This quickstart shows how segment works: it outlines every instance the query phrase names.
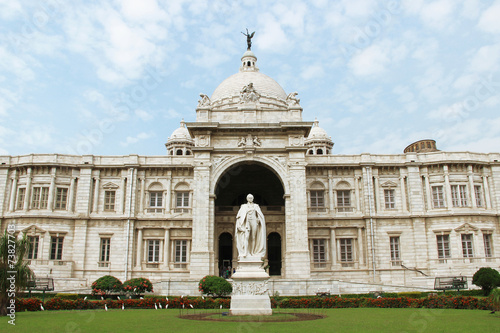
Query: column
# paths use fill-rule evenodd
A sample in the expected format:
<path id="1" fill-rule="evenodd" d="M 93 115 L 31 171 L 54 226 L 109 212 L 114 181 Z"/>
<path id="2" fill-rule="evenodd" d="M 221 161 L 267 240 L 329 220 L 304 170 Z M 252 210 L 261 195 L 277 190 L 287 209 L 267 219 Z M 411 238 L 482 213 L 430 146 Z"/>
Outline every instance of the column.
<path id="1" fill-rule="evenodd" d="M 336 235 L 335 228 L 331 228 L 330 231 L 330 238 L 331 250 L 330 248 L 331 256 L 331 268 L 332 270 L 336 268 L 337 263 L 336 248 Z"/>
<path id="2" fill-rule="evenodd" d="M 355 198 L 356 202 L 355 201 L 356 206 L 356 210 L 358 213 L 361 209 L 360 204 L 359 183 L 360 178 L 359 176 L 355 176 L 354 181 L 355 185 L 354 190 L 355 194 Z"/>
<path id="3" fill-rule="evenodd" d="M 482 178 L 483 182 L 483 186 L 484 198 L 485 202 L 484 205 L 486 209 L 488 209 L 492 207 L 491 202 L 489 186 L 488 177 L 487 175 L 483 175 Z"/>
<path id="4" fill-rule="evenodd" d="M 68 210 L 69 212 L 73 212 L 74 211 L 73 206 L 74 208 L 74 202 L 75 184 L 76 180 L 73 176 L 70 183 L 69 194 L 69 201 Z"/>
<path id="5" fill-rule="evenodd" d="M 121 187 L 122 189 L 121 193 L 122 191 L 121 209 L 121 213 L 124 214 L 125 212 L 126 201 L 127 191 L 127 177 L 123 177 L 122 180 L 122 185 Z"/>
<path id="6" fill-rule="evenodd" d="M 9 211 L 12 212 L 14 211 L 16 207 L 15 207 L 17 191 L 17 185 L 18 181 L 17 176 L 17 169 L 15 169 L 14 172 L 12 179 L 12 185 L 11 189 L 9 207 Z"/>
<path id="7" fill-rule="evenodd" d="M 426 195 L 426 204 L 427 210 L 428 210 L 432 209 L 431 190 L 431 189 L 428 172 L 424 176 L 425 181 Z"/>
<path id="8" fill-rule="evenodd" d="M 99 175 L 93 179 L 95 179 L 94 197 L 93 207 L 92 211 L 96 213 L 98 213 L 99 196 L 100 190 L 100 179 Z"/>
<path id="9" fill-rule="evenodd" d="M 138 231 L 137 244 L 136 248 L 137 252 L 136 261 L 136 267 L 139 269 L 141 269 L 142 265 L 142 237 L 143 232 L 142 228 L 139 228 Z"/>
<path id="10" fill-rule="evenodd" d="M 171 172 L 170 170 L 168 175 L 169 177 L 167 180 L 167 190 L 165 206 L 165 213 L 167 213 L 169 214 L 171 210 L 172 192 L 172 187 L 171 182 L 172 184 L 171 176 Z"/>
<path id="11" fill-rule="evenodd" d="M 329 183 L 329 187 L 328 191 L 329 195 L 329 210 L 333 215 L 334 209 L 334 196 L 333 189 L 334 185 L 332 175 L 332 170 L 328 170 L 329 176 L 329 180 L 328 178 Z"/>
<path id="12" fill-rule="evenodd" d="M 164 270 L 169 270 L 169 266 L 170 258 L 169 254 L 170 242 L 170 229 L 166 228 L 165 230 L 164 243 L 164 262 L 163 264 Z"/>
<path id="13" fill-rule="evenodd" d="M 445 187 L 444 191 L 446 196 L 447 209 L 452 209 L 453 207 L 452 199 L 451 190 L 449 179 L 448 166 L 446 165 L 443 166 L 444 172 L 445 183 Z"/>
<path id="14" fill-rule="evenodd" d="M 469 193 L 469 199 L 471 202 L 471 206 L 473 209 L 477 208 L 477 203 L 475 199 L 474 183 L 473 178 L 473 169 L 472 165 L 468 165 L 468 173 Z"/>
<path id="15" fill-rule="evenodd" d="M 364 240 L 361 227 L 358 227 L 358 242 L 359 254 L 358 261 L 359 265 L 364 265 Z"/>
<path id="16" fill-rule="evenodd" d="M 48 203 L 47 207 L 49 211 L 52 211 L 54 206 L 54 199 L 55 191 L 56 183 L 55 185 L 56 177 L 56 167 L 53 167 L 51 171 L 51 182 L 49 188 Z"/>
<path id="17" fill-rule="evenodd" d="M 32 178 L 32 168 L 30 167 L 28 168 L 27 177 L 27 181 L 26 188 L 24 205 L 23 210 L 27 211 L 29 209 L 30 201 L 31 188 Z"/>
<path id="18" fill-rule="evenodd" d="M 380 199 L 379 178 L 378 176 L 374 176 L 374 188 L 375 206 L 375 211 L 378 212 L 380 211 Z"/>
<path id="19" fill-rule="evenodd" d="M 401 199 L 402 205 L 401 203 L 402 211 L 405 212 L 407 211 L 407 206 L 406 191 L 405 180 L 405 176 L 401 176 L 400 178 L 399 176 L 400 183 Z"/>
<path id="20" fill-rule="evenodd" d="M 144 213 L 144 208 L 145 190 L 145 180 L 144 176 L 139 180 L 141 181 L 140 196 L 139 209 L 139 213 L 142 214 Z"/>

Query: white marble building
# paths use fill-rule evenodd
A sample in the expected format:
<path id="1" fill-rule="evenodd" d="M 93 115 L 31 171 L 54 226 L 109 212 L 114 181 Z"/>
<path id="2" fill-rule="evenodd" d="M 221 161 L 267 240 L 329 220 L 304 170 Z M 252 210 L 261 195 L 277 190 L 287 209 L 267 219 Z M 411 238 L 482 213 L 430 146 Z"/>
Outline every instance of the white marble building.
<path id="1" fill-rule="evenodd" d="M 167 140 L 165 156 L 110 156 L 43 154 L 19 156 L 0 156 L 0 207 L 1 229 L 12 223 L 29 236 L 33 246 L 28 256 L 38 277 L 54 277 L 57 290 L 89 289 L 91 283 L 100 276 L 111 274 L 123 280 L 135 277 L 146 277 L 154 281 L 156 293 L 198 295 L 197 281 L 206 274 L 217 274 L 226 266 L 235 266 L 237 253 L 234 240 L 235 215 L 248 193 L 252 193 L 266 216 L 267 232 L 267 264 L 271 276 L 269 293 L 292 294 L 311 294 L 320 289 L 337 293 L 379 290 L 432 289 L 435 276 L 472 275 L 479 267 L 488 266 L 499 269 L 500 153 L 439 152 L 431 139 L 409 145 L 403 154 L 391 155 L 334 155 L 332 140 L 317 122 L 303 121 L 301 105 L 296 93 L 286 94 L 278 83 L 258 70 L 255 55 L 248 50 L 242 57 L 240 71 L 222 82 L 210 97 L 202 94 L 196 112 L 196 122 L 182 123 Z"/>

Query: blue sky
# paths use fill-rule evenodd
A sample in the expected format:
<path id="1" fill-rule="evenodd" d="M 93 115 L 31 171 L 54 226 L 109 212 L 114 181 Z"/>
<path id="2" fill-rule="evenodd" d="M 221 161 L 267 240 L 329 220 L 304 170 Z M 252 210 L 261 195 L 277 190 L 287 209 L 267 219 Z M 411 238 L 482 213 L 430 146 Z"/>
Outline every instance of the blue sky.
<path id="1" fill-rule="evenodd" d="M 240 32 L 246 29 L 256 32 L 252 49 L 257 56 L 260 70 L 280 83 L 287 93 L 297 91 L 303 108 L 303 120 L 313 121 L 316 117 L 335 142 L 333 154 L 358 154 L 364 152 L 383 154 L 401 153 L 407 145 L 419 139 L 434 138 L 442 151 L 500 152 L 500 1 L 451 0 L 371 1 L 367 0 L 311 1 L 186 1 L 124 0 L 120 1 L 0 0 L 0 155 L 20 155 L 34 153 L 56 153 L 110 155 L 166 155 L 164 144 L 183 118 L 187 121 L 195 121 L 195 110 L 200 93 L 210 95 L 222 80 L 238 71 L 241 56 L 246 49 L 246 39 Z"/>

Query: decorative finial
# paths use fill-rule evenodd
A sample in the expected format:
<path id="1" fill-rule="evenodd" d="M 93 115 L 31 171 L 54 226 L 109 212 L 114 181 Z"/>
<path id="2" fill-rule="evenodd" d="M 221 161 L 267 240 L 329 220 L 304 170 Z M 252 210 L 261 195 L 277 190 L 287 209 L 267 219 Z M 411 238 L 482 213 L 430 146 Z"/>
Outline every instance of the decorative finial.
<path id="1" fill-rule="evenodd" d="M 242 32 L 241 33 L 247 37 L 247 50 L 250 51 L 251 49 L 251 39 L 254 37 L 255 31 L 250 34 L 248 30 L 248 28 L 246 28 L 246 33 Z"/>

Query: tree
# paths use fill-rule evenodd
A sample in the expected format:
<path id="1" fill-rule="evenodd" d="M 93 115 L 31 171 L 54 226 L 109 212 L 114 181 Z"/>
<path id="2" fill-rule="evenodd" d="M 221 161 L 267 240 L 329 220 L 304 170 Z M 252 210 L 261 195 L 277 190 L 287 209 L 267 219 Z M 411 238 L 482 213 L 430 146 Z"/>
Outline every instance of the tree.
<path id="1" fill-rule="evenodd" d="M 0 235 L 0 316 L 7 316 L 7 307 L 10 306 L 11 300 L 14 299 L 16 294 L 27 286 L 29 280 L 33 279 L 35 275 L 29 266 L 27 261 L 24 260 L 25 254 L 29 250 L 30 244 L 25 234 L 24 234 L 22 238 L 18 238 L 12 233 L 8 233 L 6 228 L 3 234 Z"/>
<path id="2" fill-rule="evenodd" d="M 481 287 L 483 291 L 485 296 L 488 296 L 491 290 L 500 285 L 500 273 L 496 270 L 492 268 L 488 267 L 482 267 L 474 274 L 472 282 L 475 285 Z"/>
<path id="3" fill-rule="evenodd" d="M 205 294 L 218 297 L 225 296 L 229 295 L 232 291 L 232 285 L 227 281 L 223 278 L 218 276 L 208 275 L 201 279 L 199 283 L 199 291 Z"/>

